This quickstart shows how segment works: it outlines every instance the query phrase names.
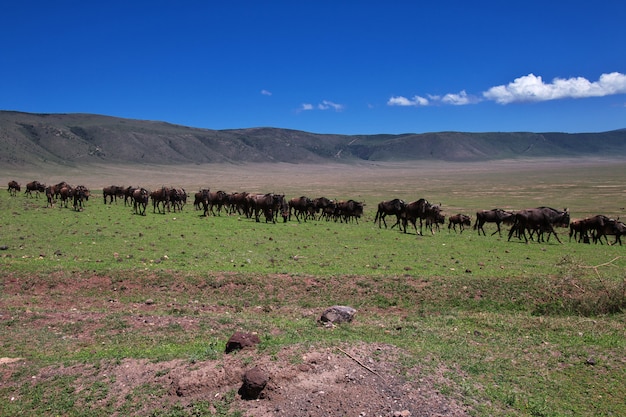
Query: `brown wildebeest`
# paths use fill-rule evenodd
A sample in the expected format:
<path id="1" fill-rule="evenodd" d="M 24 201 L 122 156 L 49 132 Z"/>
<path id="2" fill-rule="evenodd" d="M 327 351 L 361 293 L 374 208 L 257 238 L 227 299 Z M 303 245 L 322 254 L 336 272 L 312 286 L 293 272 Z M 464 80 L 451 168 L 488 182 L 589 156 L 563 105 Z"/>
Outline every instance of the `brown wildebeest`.
<path id="1" fill-rule="evenodd" d="M 83 185 L 78 185 L 73 191 L 73 207 L 75 211 L 81 211 L 84 207 L 84 201 L 88 201 L 90 195 L 90 191 Z"/>
<path id="2" fill-rule="evenodd" d="M 548 232 L 547 241 L 552 233 L 560 244 L 562 243 L 553 227 L 568 227 L 570 222 L 569 210 L 560 211 L 549 207 L 539 207 L 537 208 L 522 210 L 515 214 L 515 222 L 509 232 L 508 238 L 509 242 L 514 233 L 518 233 L 519 238 L 524 237 L 525 241 L 528 242 L 528 238 L 525 231 L 529 231 L 532 240 L 532 233 L 536 231 L 538 233 L 537 242 L 543 241 L 543 233 Z"/>
<path id="3" fill-rule="evenodd" d="M 362 202 L 358 202 L 352 199 L 345 201 L 341 201 L 337 203 L 335 216 L 336 216 L 335 220 L 339 219 L 342 222 L 348 223 L 353 219 L 358 225 L 358 219 L 363 215 L 363 211 L 365 204 Z"/>
<path id="4" fill-rule="evenodd" d="M 166 210 L 166 206 L 169 212 L 169 188 L 163 186 L 159 189 L 155 190 L 150 193 L 150 198 L 152 199 L 153 207 L 153 213 L 156 213 L 157 209 L 161 214 L 165 214 Z M 162 210 L 160 209 L 162 205 Z"/>
<path id="5" fill-rule="evenodd" d="M 197 191 L 194 195 L 194 208 L 195 210 L 199 210 L 203 207 L 203 203 L 204 197 L 208 195 L 207 193 L 211 191 L 207 188 L 205 189 L 200 189 L 198 193 Z"/>
<path id="6" fill-rule="evenodd" d="M 284 199 L 284 195 L 269 193 L 265 194 L 256 194 L 248 196 L 248 200 L 251 210 L 254 214 L 256 222 L 260 222 L 260 213 L 263 213 L 267 222 L 271 221 L 275 224 L 275 215 L 277 211 L 281 209 L 282 200 Z"/>
<path id="7" fill-rule="evenodd" d="M 209 209 L 213 215 L 221 215 L 222 208 L 229 204 L 229 195 L 224 191 L 219 190 L 219 191 L 209 193 Z M 213 209 L 216 208 L 217 212 L 218 213 Z"/>
<path id="8" fill-rule="evenodd" d="M 497 233 L 501 236 L 501 230 L 500 225 L 503 223 L 508 224 L 512 224 L 514 221 L 514 213 L 498 208 L 495 209 L 478 211 L 476 214 L 476 220 L 473 227 L 474 230 L 478 230 L 478 235 L 482 230 L 484 237 L 486 234 L 483 227 L 485 223 L 496 223 L 498 229 L 493 233 L 491 234 L 492 236 Z"/>
<path id="9" fill-rule="evenodd" d="M 54 196 L 53 187 L 51 186 L 47 186 L 45 189 L 45 194 L 47 199 L 47 203 L 46 207 L 53 207 L 54 201 Z"/>
<path id="10" fill-rule="evenodd" d="M 322 196 L 314 199 L 312 201 L 314 208 L 315 213 L 320 213 L 318 219 L 324 218 L 329 221 L 334 214 L 336 206 L 336 202 L 327 198 Z M 315 219 L 315 216 L 312 217 Z"/>
<path id="11" fill-rule="evenodd" d="M 407 204 L 404 211 L 401 216 L 403 223 L 403 231 L 406 233 L 407 224 L 410 222 L 413 226 L 416 234 L 418 234 L 416 223 L 419 218 L 420 226 L 419 235 L 423 235 L 422 231 L 423 229 L 423 220 L 430 220 L 429 222 L 431 234 L 435 234 L 432 229 L 432 224 L 436 222 L 439 217 L 441 210 L 441 206 L 432 204 L 421 197 L 420 199 Z"/>
<path id="12" fill-rule="evenodd" d="M 615 237 L 614 245 L 619 242 L 620 246 L 622 245 L 621 238 L 622 235 L 626 235 L 626 225 L 622 222 L 615 219 L 606 219 L 603 223 L 601 227 L 596 228 L 594 236 L 594 242 L 598 244 L 598 240 L 602 245 L 602 238 L 603 236 L 607 244 L 609 244 L 607 235 L 614 235 Z"/>
<path id="13" fill-rule="evenodd" d="M 400 224 L 401 216 L 405 208 L 406 204 L 403 200 L 396 198 L 396 199 L 385 201 L 380 202 L 378 205 L 377 212 L 374 221 L 374 223 L 378 222 L 379 228 L 381 228 L 381 220 L 387 229 L 387 224 L 385 218 L 388 215 L 396 215 L 396 220 L 395 224 L 391 226 L 392 230 L 395 226 Z"/>
<path id="14" fill-rule="evenodd" d="M 186 191 L 181 188 L 178 189 L 174 188 L 169 189 L 169 194 L 168 198 L 173 211 L 176 212 L 176 210 L 181 211 L 186 203 L 187 195 Z M 169 211 L 169 205 L 168 208 Z"/>
<path id="15" fill-rule="evenodd" d="M 59 191 L 58 189 L 58 194 L 61 200 L 61 206 L 67 208 L 68 202 L 69 200 L 73 199 L 74 194 L 74 190 L 72 186 L 66 185 L 67 186 L 63 186 Z M 54 195 L 54 192 L 55 186 L 52 186 L 52 191 Z"/>
<path id="16" fill-rule="evenodd" d="M 104 204 L 108 203 L 107 202 L 107 197 L 110 199 L 109 204 L 113 204 L 114 199 L 117 204 L 117 198 L 123 198 L 125 195 L 125 188 L 121 186 L 111 185 L 103 188 L 103 194 Z"/>
<path id="17" fill-rule="evenodd" d="M 300 197 L 294 197 L 288 201 L 288 209 L 289 213 L 288 217 L 290 221 L 293 214 L 298 222 L 300 222 L 300 215 L 306 223 L 307 217 L 312 216 L 314 217 L 315 212 L 315 208 L 312 200 L 304 195 Z"/>
<path id="18" fill-rule="evenodd" d="M 570 230 L 569 235 L 569 239 L 570 243 L 573 237 L 575 241 L 581 242 L 582 240 L 589 244 L 589 237 L 587 233 L 588 231 L 588 219 L 576 219 L 571 221 L 569 227 Z"/>
<path id="19" fill-rule="evenodd" d="M 45 192 L 45 185 L 41 183 L 38 181 L 33 181 L 26 184 L 26 186 L 25 195 L 29 195 L 31 198 L 33 190 L 35 193 L 35 197 L 38 197 L 40 192 Z"/>
<path id="20" fill-rule="evenodd" d="M 244 215 L 249 218 L 251 217 L 249 202 L 248 198 L 249 194 L 248 192 L 232 192 L 228 197 L 230 207 L 229 214 L 233 214 L 236 212 L 240 215 Z"/>
<path id="21" fill-rule="evenodd" d="M 124 189 L 124 204 L 125 206 L 134 204 L 133 203 L 133 194 L 135 190 L 139 189 L 139 187 L 136 187 L 130 186 Z"/>
<path id="22" fill-rule="evenodd" d="M 133 206 L 133 210 L 135 214 L 139 214 L 145 216 L 146 209 L 149 199 L 150 195 L 149 191 L 144 188 L 134 188 L 132 195 Z"/>
<path id="23" fill-rule="evenodd" d="M 449 221 L 448 228 L 450 232 L 451 227 L 456 233 L 456 225 L 459 225 L 461 235 L 465 228 L 465 226 L 470 227 L 471 225 L 471 220 L 470 216 L 460 213 L 449 217 Z"/>
<path id="24" fill-rule="evenodd" d="M 9 192 L 11 196 L 15 196 L 18 194 L 16 193 L 21 191 L 21 187 L 19 183 L 18 183 L 14 180 L 12 180 L 8 182 L 8 192 Z"/>
<path id="25" fill-rule="evenodd" d="M 61 182 L 56 184 L 52 186 L 52 191 L 54 195 L 55 199 L 56 198 L 60 197 L 60 192 L 62 188 L 67 187 L 72 188 L 67 182 L 63 181 Z"/>

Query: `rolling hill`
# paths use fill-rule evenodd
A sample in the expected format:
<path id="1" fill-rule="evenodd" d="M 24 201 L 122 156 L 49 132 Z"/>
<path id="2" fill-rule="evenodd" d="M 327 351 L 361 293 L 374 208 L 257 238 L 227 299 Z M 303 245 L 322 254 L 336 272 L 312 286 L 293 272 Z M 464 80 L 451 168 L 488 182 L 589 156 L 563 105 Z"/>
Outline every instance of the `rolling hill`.
<path id="1" fill-rule="evenodd" d="M 329 134 L 317 134 L 300 131 L 267 127 L 229 130 L 215 130 L 194 128 L 155 121 L 136 120 L 89 114 L 37 114 L 6 111 L 0 111 L 0 163 L 15 166 L 48 164 L 75 165 L 95 163 L 146 164 L 185 164 L 267 162 L 308 163 L 371 161 L 439 160 L 444 161 L 475 161 L 512 158 L 561 157 L 626 157 L 626 129 L 606 132 L 569 134 L 564 133 L 496 132 L 479 133 L 445 132 L 418 134 L 341 135 Z"/>

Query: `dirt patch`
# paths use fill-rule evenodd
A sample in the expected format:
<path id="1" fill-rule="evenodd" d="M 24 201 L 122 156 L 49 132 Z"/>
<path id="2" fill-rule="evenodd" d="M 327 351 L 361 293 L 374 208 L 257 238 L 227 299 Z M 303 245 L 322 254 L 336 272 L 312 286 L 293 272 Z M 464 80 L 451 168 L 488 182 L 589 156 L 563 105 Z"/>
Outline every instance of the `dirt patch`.
<path id="1" fill-rule="evenodd" d="M 263 417 L 268 416 L 310 417 L 335 416 L 468 416 L 468 408 L 457 400 L 441 394 L 439 389 L 451 383 L 444 375 L 446 369 L 424 370 L 420 365 L 405 369 L 400 366 L 406 353 L 395 347 L 382 344 L 360 344 L 341 348 L 317 348 L 296 346 L 284 349 L 276 354 L 259 354 L 253 351 L 244 351 L 224 356 L 217 360 L 196 362 L 179 360 L 153 363 L 145 360 L 127 359 L 117 362 L 102 363 L 97 366 L 80 364 L 65 367 L 53 366 L 41 369 L 39 375 L 29 376 L 33 381 L 45 381 L 60 376 L 75 377 L 74 388 L 77 394 L 97 386 L 107 386 L 106 395 L 99 396 L 94 403 L 83 405 L 89 408 L 112 404 L 118 410 L 133 396 L 141 406 L 128 414 L 141 415 L 175 406 L 188 408 L 201 401 L 210 403 L 213 410 L 225 404 L 232 410 L 240 410 L 247 416 Z M 269 382 L 258 400 L 245 400 L 235 393 L 240 388 L 245 370 L 259 366 L 269 377 Z M 17 361 L 3 365 L 5 381 L 25 362 Z M 77 395 L 77 399 L 92 397 L 88 395 Z M 149 401 L 141 401 L 142 397 L 149 397 Z M 21 401 L 18 396 L 12 401 Z"/>

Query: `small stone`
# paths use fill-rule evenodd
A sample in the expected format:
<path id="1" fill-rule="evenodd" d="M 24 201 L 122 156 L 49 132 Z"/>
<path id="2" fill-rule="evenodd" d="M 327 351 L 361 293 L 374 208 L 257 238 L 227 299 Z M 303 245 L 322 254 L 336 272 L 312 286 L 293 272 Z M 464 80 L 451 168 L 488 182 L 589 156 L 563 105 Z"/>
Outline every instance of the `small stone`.
<path id="1" fill-rule="evenodd" d="M 269 379 L 268 375 L 259 367 L 255 367 L 247 371 L 246 372 L 243 377 L 243 384 L 239 390 L 239 394 L 241 395 L 242 399 L 249 400 L 254 399 L 258 399 L 262 391 L 265 387 Z"/>
<path id="2" fill-rule="evenodd" d="M 354 308 L 347 306 L 332 306 L 324 311 L 321 316 L 319 320 L 324 323 L 328 323 L 329 322 L 334 324 L 347 322 L 351 322 L 356 312 Z"/>
<path id="3" fill-rule="evenodd" d="M 146 305 L 152 305 L 154 304 L 154 300 L 152 299 L 147 299 L 145 302 Z"/>

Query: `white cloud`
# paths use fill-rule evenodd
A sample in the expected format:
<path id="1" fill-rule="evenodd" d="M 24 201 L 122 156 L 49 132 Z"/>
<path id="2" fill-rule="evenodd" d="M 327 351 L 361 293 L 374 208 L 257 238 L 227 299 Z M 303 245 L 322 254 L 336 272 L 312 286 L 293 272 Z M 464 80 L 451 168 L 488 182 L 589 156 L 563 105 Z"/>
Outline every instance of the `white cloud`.
<path id="1" fill-rule="evenodd" d="M 452 94 L 450 93 L 445 95 L 441 100 L 444 104 L 459 105 L 465 105 L 477 102 L 477 99 L 470 97 L 464 90 L 457 94 Z"/>
<path id="2" fill-rule="evenodd" d="M 390 106 L 427 106 L 430 104 L 428 99 L 419 96 L 415 96 L 411 99 L 401 96 L 394 96 L 389 99 L 387 103 Z"/>
<path id="3" fill-rule="evenodd" d="M 270 96 L 273 94 L 269 91 L 265 89 L 262 89 L 260 93 L 263 95 Z"/>
<path id="4" fill-rule="evenodd" d="M 345 107 L 344 105 L 335 103 L 327 100 L 324 100 L 315 106 L 310 103 L 303 103 L 297 110 L 298 112 L 305 111 L 309 111 L 317 109 L 320 110 L 333 110 L 337 112 L 343 111 Z"/>
<path id="5" fill-rule="evenodd" d="M 421 107 L 439 104 L 452 105 L 462 105 L 475 104 L 485 99 L 494 101 L 500 104 L 506 104 L 520 102 L 536 102 L 559 99 L 597 97 L 619 94 L 626 94 L 626 75 L 616 72 L 601 75 L 597 81 L 592 82 L 582 77 L 574 77 L 567 79 L 556 78 L 550 83 L 545 83 L 540 76 L 536 76 L 532 73 L 526 76 L 519 77 L 509 84 L 492 87 L 482 93 L 482 98 L 470 95 L 464 90 L 458 93 L 449 93 L 442 96 L 428 94 L 427 98 L 416 95 L 410 99 L 403 96 L 392 96 L 386 103 L 390 106 L 406 106 Z"/>
<path id="6" fill-rule="evenodd" d="M 333 109 L 334 110 L 338 112 L 343 110 L 344 106 L 340 104 L 335 103 L 331 101 L 325 100 L 324 100 L 319 104 L 318 105 L 318 109 L 323 110 Z"/>
<path id="7" fill-rule="evenodd" d="M 626 93 L 626 75 L 616 72 L 606 74 L 602 74 L 598 81 L 592 82 L 582 77 L 578 77 L 566 79 L 556 78 L 549 84 L 544 83 L 541 76 L 536 76 L 532 73 L 526 76 L 519 77 L 507 85 L 501 85 L 493 87 L 483 93 L 483 97 L 501 104 L 506 104 L 518 102 L 535 102 L 568 98 L 600 97 L 610 95 Z"/>

